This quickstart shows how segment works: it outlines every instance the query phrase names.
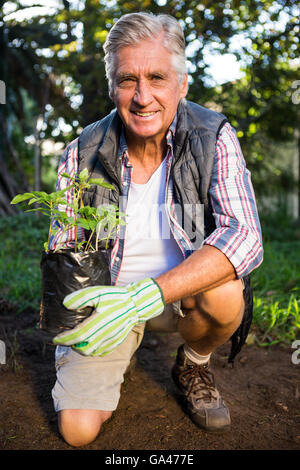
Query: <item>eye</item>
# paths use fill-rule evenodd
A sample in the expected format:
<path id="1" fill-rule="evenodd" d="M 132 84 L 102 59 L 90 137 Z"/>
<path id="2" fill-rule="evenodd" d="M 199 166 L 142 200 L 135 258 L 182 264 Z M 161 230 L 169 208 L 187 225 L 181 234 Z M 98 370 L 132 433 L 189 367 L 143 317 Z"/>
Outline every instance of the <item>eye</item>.
<path id="1" fill-rule="evenodd" d="M 118 78 L 117 83 L 118 85 L 122 85 L 122 84 L 124 85 L 133 83 L 135 80 L 135 78 L 131 76 L 123 76 L 122 78 L 122 76 Z"/>
<path id="2" fill-rule="evenodd" d="M 157 74 L 152 76 L 152 80 L 157 80 L 157 81 L 165 79 L 164 78 L 164 77 L 160 75 Z"/>

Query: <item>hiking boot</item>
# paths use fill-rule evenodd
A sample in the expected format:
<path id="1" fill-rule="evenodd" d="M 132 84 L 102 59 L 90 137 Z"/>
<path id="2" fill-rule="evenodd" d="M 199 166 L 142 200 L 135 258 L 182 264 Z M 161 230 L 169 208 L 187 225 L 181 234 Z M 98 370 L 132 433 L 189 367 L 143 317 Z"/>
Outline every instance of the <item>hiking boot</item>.
<path id="1" fill-rule="evenodd" d="M 215 382 L 214 377 L 209 367 L 209 362 L 199 365 L 193 362 L 185 356 L 182 344 L 178 349 L 176 361 L 172 369 L 172 377 L 176 385 L 179 389 L 184 398 L 187 412 L 194 423 L 203 429 L 210 432 L 224 432 L 230 428 L 230 415 L 229 411 L 215 386 Z"/>

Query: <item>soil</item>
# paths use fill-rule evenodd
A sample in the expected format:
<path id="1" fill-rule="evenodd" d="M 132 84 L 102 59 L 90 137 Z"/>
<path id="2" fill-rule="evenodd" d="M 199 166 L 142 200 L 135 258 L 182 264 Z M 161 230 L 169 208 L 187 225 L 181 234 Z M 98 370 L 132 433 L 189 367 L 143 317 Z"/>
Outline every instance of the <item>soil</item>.
<path id="1" fill-rule="evenodd" d="M 95 441 L 81 449 L 88 450 L 285 450 L 300 450 L 300 364 L 293 364 L 291 360 L 293 349 L 277 345 L 269 348 L 260 348 L 254 345 L 245 345 L 236 359 L 234 367 L 227 363 L 230 343 L 224 345 L 216 351 L 212 358 L 212 366 L 218 388 L 230 409 L 232 422 L 231 430 L 221 434 L 207 434 L 193 424 L 183 410 L 177 392 L 170 375 L 177 349 L 181 342 L 178 333 L 162 334 L 146 332 L 141 346 L 136 354 L 123 383 L 119 406 L 110 420 L 103 424 L 101 432 Z M 16 315 L 12 306 L 0 300 L 0 338 L 6 343 L 6 364 L 0 365 L 0 450 L 68 450 L 72 449 L 60 436 L 57 425 L 57 418 L 52 405 L 51 390 L 55 381 L 54 348 L 37 327 L 38 313 L 28 310 Z"/>

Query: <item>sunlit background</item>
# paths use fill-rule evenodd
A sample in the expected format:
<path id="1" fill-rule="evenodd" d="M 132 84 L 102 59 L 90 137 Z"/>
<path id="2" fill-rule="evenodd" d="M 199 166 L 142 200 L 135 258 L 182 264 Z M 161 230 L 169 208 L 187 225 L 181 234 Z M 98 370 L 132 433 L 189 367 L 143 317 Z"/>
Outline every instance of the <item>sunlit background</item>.
<path id="1" fill-rule="evenodd" d="M 108 95 L 103 60 L 103 44 L 110 28 L 122 14 L 137 11 L 172 14 L 181 24 L 185 34 L 189 84 L 188 99 L 225 114 L 236 129 L 248 167 L 251 172 L 263 228 L 265 247 L 265 262 L 253 276 L 255 295 L 255 333 L 262 343 L 290 341 L 299 333 L 300 323 L 299 289 L 300 283 L 300 141 L 299 120 L 300 98 L 299 49 L 299 5 L 294 1 L 283 0 L 269 1 L 250 0 L 246 1 L 144 0 L 101 1 L 97 0 L 49 0 L 45 2 L 21 0 L 0 2 L 0 214 L 1 243 L 0 262 L 6 269 L 0 272 L 0 296 L 17 303 L 21 309 L 28 304 L 36 306 L 39 288 L 38 253 L 35 255 L 43 224 L 41 219 L 24 218 L 19 209 L 9 203 L 17 193 L 34 190 L 54 191 L 57 167 L 64 147 L 78 135 L 85 126 L 105 116 L 113 107 Z M 30 259 L 11 255 L 18 244 L 25 245 L 30 248 Z"/>

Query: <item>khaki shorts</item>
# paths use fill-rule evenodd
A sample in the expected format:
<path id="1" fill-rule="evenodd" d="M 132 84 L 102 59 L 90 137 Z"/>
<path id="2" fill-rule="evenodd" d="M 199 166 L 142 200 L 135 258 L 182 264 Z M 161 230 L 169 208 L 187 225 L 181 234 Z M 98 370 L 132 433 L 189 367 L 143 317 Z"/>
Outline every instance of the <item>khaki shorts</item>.
<path id="1" fill-rule="evenodd" d="M 145 324 L 141 324 L 134 327 L 123 343 L 114 350 L 111 354 L 101 357 L 94 357 L 84 356 L 75 351 L 71 347 L 61 346 L 57 346 L 55 361 L 57 379 L 52 392 L 54 407 L 57 412 L 64 409 L 93 409 L 109 411 L 114 411 L 117 407 L 120 396 L 120 387 L 124 379 L 124 375 L 134 353 L 140 345 L 143 338 L 145 328 Z M 146 327 L 147 330 L 167 332 L 175 332 L 177 328 L 177 323 L 178 317 L 183 315 L 180 308 L 180 301 L 175 304 L 167 305 L 165 311 L 159 316 L 147 322 Z"/>

